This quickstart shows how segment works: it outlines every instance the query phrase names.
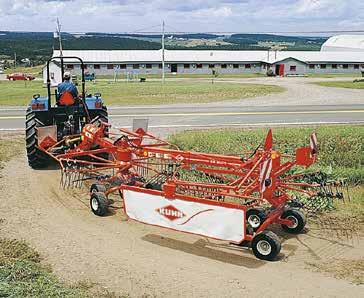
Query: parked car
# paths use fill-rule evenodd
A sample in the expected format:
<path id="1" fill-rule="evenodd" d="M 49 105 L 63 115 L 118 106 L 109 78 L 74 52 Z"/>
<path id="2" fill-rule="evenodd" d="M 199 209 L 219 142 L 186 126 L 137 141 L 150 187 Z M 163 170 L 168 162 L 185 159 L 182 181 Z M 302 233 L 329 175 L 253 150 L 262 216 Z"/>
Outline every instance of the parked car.
<path id="1" fill-rule="evenodd" d="M 29 74 L 21 73 L 12 73 L 14 74 L 7 75 L 7 79 L 12 81 L 19 80 L 34 80 L 35 78 L 35 76 Z"/>

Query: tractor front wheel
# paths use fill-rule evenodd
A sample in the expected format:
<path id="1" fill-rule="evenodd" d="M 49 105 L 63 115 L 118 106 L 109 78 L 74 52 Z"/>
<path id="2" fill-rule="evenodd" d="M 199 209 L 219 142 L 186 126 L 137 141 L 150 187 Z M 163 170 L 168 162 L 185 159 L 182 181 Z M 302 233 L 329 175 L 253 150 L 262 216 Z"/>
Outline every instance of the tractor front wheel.
<path id="1" fill-rule="evenodd" d="M 277 235 L 271 231 L 263 231 L 255 236 L 252 241 L 251 243 L 251 247 L 255 256 L 259 259 L 264 260 L 271 261 L 275 260 L 281 249 L 281 244 L 279 239 Z"/>
<path id="2" fill-rule="evenodd" d="M 107 214 L 108 210 L 108 201 L 104 193 L 100 192 L 93 192 L 92 194 L 91 192 L 90 205 L 91 209 L 94 214 L 98 216 L 103 216 Z"/>
<path id="3" fill-rule="evenodd" d="M 26 148 L 29 166 L 34 169 L 38 169 L 46 167 L 49 163 L 49 157 L 45 153 L 41 151 L 38 147 L 37 127 L 44 126 L 41 121 L 37 118 L 35 113 L 32 110 L 28 109 L 26 115 L 26 124 L 25 122 L 26 130 Z"/>

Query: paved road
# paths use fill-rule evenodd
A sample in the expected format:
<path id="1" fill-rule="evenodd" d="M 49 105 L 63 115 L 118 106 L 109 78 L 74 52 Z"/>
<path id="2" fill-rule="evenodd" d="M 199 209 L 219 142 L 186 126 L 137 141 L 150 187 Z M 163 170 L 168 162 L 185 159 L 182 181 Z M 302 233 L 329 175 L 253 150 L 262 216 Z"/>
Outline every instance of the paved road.
<path id="1" fill-rule="evenodd" d="M 302 105 L 298 106 L 294 105 L 284 105 L 271 107 L 265 106 L 254 106 L 248 107 L 235 104 L 223 106 L 219 104 L 215 105 L 205 105 L 189 106 L 185 105 L 181 106 L 127 107 L 115 107 L 109 109 L 110 118 L 111 122 L 114 127 L 130 127 L 134 118 L 149 120 L 149 127 L 153 130 L 162 131 L 166 133 L 182 129 L 211 127 L 266 126 L 289 125 L 318 124 L 353 123 L 364 123 L 364 104 L 338 105 Z M 4 131 L 9 130 L 23 130 L 24 124 L 24 109 L 0 109 L 0 130 Z"/>

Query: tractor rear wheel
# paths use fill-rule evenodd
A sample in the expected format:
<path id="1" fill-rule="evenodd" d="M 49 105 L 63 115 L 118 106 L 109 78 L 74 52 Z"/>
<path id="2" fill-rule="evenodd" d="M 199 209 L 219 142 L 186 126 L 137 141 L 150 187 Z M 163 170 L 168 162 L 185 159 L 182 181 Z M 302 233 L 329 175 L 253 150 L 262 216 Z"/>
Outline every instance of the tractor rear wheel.
<path id="1" fill-rule="evenodd" d="M 49 157 L 45 153 L 41 151 L 38 147 L 37 127 L 43 126 L 43 123 L 37 118 L 35 113 L 32 110 L 28 109 L 26 113 L 26 136 L 25 134 L 26 140 L 26 146 L 28 162 L 29 166 L 34 169 L 38 169 L 46 167 L 49 163 Z"/>
<path id="2" fill-rule="evenodd" d="M 107 123 L 108 123 L 108 114 L 106 106 L 103 106 L 101 110 L 97 110 L 97 112 L 91 114 L 91 123 L 96 123 L 97 121 L 101 121 Z"/>

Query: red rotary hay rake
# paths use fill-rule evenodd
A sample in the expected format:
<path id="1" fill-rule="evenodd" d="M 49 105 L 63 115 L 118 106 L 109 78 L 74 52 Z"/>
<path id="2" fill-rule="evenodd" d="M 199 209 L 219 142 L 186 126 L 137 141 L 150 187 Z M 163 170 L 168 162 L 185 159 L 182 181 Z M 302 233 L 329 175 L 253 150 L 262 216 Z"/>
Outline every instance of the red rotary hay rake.
<path id="1" fill-rule="evenodd" d="M 306 222 L 305 216 L 300 209 L 302 205 L 293 195 L 299 193 L 311 198 L 329 195 L 322 192 L 322 185 L 311 181 L 305 182 L 305 174 L 291 174 L 294 167 L 299 166 L 308 167 L 317 160 L 317 141 L 315 133 L 311 135 L 310 146 L 298 148 L 293 156 L 282 154 L 272 148 L 273 143 L 272 132 L 268 133 L 263 148 L 259 148 L 248 157 L 241 157 L 185 151 L 180 150 L 168 142 L 159 139 L 141 129 L 134 132 L 122 129 L 116 134 L 112 133 L 109 125 L 102 122 L 96 124 L 86 124 L 80 135 L 67 136 L 60 142 L 49 144 L 41 149 L 58 161 L 61 166 L 63 186 L 80 186 L 83 181 L 89 179 L 97 181 L 91 186 L 90 199 L 90 206 L 94 214 L 101 216 L 106 214 L 109 206 L 114 201 L 109 198 L 116 194 L 122 197 L 125 211 L 128 217 L 144 223 L 205 236 L 238 244 L 249 241 L 256 257 L 266 260 L 272 260 L 280 253 L 281 244 L 276 234 L 266 229 L 272 224 L 280 224 L 285 231 L 291 233 L 298 233 L 303 230 Z M 342 197 L 342 193 L 330 192 L 330 196 Z"/>

